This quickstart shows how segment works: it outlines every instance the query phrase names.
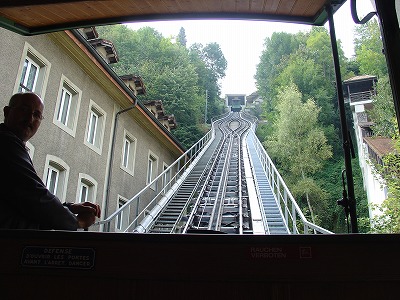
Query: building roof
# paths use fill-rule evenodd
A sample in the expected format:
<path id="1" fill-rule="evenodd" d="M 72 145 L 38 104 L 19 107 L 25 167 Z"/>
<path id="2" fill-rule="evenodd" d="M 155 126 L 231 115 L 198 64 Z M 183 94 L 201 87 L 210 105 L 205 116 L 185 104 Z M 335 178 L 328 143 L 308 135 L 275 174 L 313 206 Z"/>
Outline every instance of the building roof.
<path id="1" fill-rule="evenodd" d="M 1 0 L 0 5 L 0 26 L 25 35 L 30 35 L 105 24 L 113 24 L 139 21 L 207 19 L 237 19 L 278 21 L 314 25 L 323 25 L 327 20 L 327 12 L 325 8 L 326 4 L 332 4 L 333 12 L 337 11 L 347 0 L 282 0 L 278 1 L 260 0 L 179 0 L 170 1 L 148 0 L 113 0 L 101 1 L 67 0 Z"/>
<path id="2" fill-rule="evenodd" d="M 386 155 L 395 151 L 394 145 L 394 141 L 392 139 L 383 137 L 364 137 L 364 140 L 367 144 L 378 156 L 382 158 Z"/>
<path id="3" fill-rule="evenodd" d="M 376 82 L 377 78 L 376 76 L 368 75 L 358 75 L 360 76 L 355 76 L 343 81 L 344 83 L 348 83 L 362 81 L 371 80 L 375 80 Z"/>
<path id="4" fill-rule="evenodd" d="M 105 39 L 97 38 L 93 38 L 95 39 L 90 39 L 89 42 L 92 46 L 96 47 L 100 47 L 104 48 L 107 54 L 107 60 L 108 58 L 110 64 L 115 63 L 117 63 L 119 60 L 114 44 L 110 41 Z"/>
<path id="5" fill-rule="evenodd" d="M 121 75 L 120 77 L 123 81 L 127 83 L 128 87 L 136 91 L 138 95 L 142 95 L 146 94 L 146 88 L 143 81 L 141 77 L 136 75 L 131 74 L 127 74 L 125 75 Z M 130 84 L 133 83 L 133 86 Z"/>

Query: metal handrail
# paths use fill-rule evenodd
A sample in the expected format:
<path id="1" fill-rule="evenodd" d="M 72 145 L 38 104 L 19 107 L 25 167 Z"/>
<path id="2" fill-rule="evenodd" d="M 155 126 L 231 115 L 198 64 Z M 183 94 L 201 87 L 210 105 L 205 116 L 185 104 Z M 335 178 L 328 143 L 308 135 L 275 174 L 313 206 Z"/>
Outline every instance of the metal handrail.
<path id="1" fill-rule="evenodd" d="M 254 142 L 256 152 L 262 164 L 264 170 L 267 175 L 273 192 L 277 200 L 278 205 L 283 213 L 286 224 L 290 227 L 292 234 L 307 234 L 311 233 L 330 234 L 334 233 L 308 221 L 302 212 L 296 201 L 267 153 L 255 133 L 255 123 L 249 133 Z M 303 231 L 298 229 L 298 224 L 303 225 Z"/>
<path id="2" fill-rule="evenodd" d="M 131 231 L 148 216 L 150 212 L 154 213 L 156 207 L 162 208 L 162 203 L 167 201 L 180 185 L 183 179 L 191 169 L 191 165 L 198 160 L 211 143 L 215 136 L 214 130 L 211 128 L 201 139 L 183 154 L 172 164 L 154 179 L 145 187 L 129 200 L 120 208 L 105 219 L 94 224 L 90 229 L 96 229 L 98 225 L 102 231 L 109 232 L 116 231 L 127 232 Z M 121 227 L 117 229 L 117 219 L 124 215 L 130 216 L 131 208 L 136 208 L 136 214 L 131 222 L 129 220 L 124 224 L 120 223 Z M 143 209 L 139 210 L 140 203 L 142 198 L 148 199 Z"/>

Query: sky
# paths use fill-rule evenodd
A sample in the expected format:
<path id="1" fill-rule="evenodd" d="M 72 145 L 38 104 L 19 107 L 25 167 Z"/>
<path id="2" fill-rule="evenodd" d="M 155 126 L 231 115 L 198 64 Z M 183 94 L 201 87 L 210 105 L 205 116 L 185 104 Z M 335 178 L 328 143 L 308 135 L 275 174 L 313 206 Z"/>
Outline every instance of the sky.
<path id="1" fill-rule="evenodd" d="M 200 43 L 204 45 L 214 42 L 218 43 L 227 61 L 226 75 L 221 81 L 221 97 L 225 97 L 226 94 L 244 94 L 248 95 L 256 91 L 254 76 L 256 72 L 256 67 L 259 62 L 265 39 L 271 36 L 273 32 L 281 32 L 296 33 L 300 31 L 309 31 L 312 26 L 277 22 L 255 21 L 223 20 L 199 20 L 181 21 L 167 21 L 135 23 L 127 24 L 129 28 L 136 30 L 142 27 L 147 26 L 153 27 L 165 37 L 173 37 L 177 36 L 181 27 L 185 29 L 187 43 L 187 47 L 194 43 Z M 355 25 L 350 14 L 350 1 L 347 1 L 334 15 L 335 30 L 337 39 L 341 40 L 346 57 L 350 58 L 354 55 L 353 36 Z M 368 10 L 370 6 L 363 3 L 363 9 Z M 328 23 L 324 26 L 329 29 Z M 360 19 L 362 15 L 362 11 L 360 11 Z"/>

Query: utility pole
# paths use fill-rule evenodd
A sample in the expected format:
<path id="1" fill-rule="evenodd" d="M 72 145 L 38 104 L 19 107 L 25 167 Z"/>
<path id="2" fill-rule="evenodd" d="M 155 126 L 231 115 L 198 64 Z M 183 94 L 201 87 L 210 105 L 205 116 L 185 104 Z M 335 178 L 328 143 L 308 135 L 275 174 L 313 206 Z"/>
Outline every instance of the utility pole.
<path id="1" fill-rule="evenodd" d="M 205 112 L 204 119 L 204 123 L 207 124 L 207 113 L 208 97 L 208 90 L 206 90 L 205 103 Z"/>

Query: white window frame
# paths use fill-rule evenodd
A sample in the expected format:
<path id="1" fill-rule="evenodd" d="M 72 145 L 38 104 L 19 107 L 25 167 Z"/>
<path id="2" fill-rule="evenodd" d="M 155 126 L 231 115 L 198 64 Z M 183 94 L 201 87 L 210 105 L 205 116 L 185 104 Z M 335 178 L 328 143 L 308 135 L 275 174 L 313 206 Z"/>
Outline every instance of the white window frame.
<path id="1" fill-rule="evenodd" d="M 61 159 L 55 156 L 51 155 L 46 155 L 46 162 L 44 170 L 43 178 L 43 182 L 45 182 L 47 187 L 49 179 L 48 176 L 50 172 L 48 171 L 50 170 L 58 172 L 58 178 L 56 184 L 55 194 L 61 202 L 64 202 L 66 198 L 67 185 L 70 169 L 70 167 Z"/>
<path id="2" fill-rule="evenodd" d="M 134 168 L 135 164 L 136 154 L 137 139 L 131 134 L 126 130 L 124 130 L 124 136 L 122 148 L 121 165 L 121 169 L 133 176 L 134 176 Z"/>
<path id="3" fill-rule="evenodd" d="M 153 152 L 149 150 L 147 164 L 147 170 L 146 183 L 147 185 L 157 177 L 158 165 L 158 160 L 159 160 L 158 156 L 153 153 Z M 154 183 L 151 187 L 154 191 L 155 189 L 155 184 Z"/>
<path id="4" fill-rule="evenodd" d="M 20 85 L 22 77 L 25 61 L 28 60 L 32 64 L 39 67 L 38 74 L 35 78 L 34 86 L 33 87 L 33 91 L 39 95 L 43 98 L 45 94 L 49 77 L 50 67 L 51 69 L 51 64 L 48 60 L 29 44 L 30 43 L 25 42 L 22 54 L 15 84 L 14 89 L 14 94 L 20 91 Z"/>
<path id="5" fill-rule="evenodd" d="M 79 197 L 78 202 L 82 203 L 84 202 L 88 202 L 89 193 L 89 189 L 90 189 L 89 185 L 84 182 L 80 182 L 79 195 Z M 84 199 L 82 198 L 83 192 L 85 190 Z"/>
<path id="6" fill-rule="evenodd" d="M 68 122 L 70 111 L 71 104 L 73 95 L 72 94 L 68 89 L 62 88 L 61 92 L 60 103 L 60 104 L 57 115 L 57 120 L 63 124 L 66 125 Z M 68 102 L 68 103 L 65 102 L 69 101 Z"/>
<path id="7" fill-rule="evenodd" d="M 92 110 L 91 109 L 90 113 L 88 129 L 87 142 L 90 144 L 95 145 L 97 142 L 97 128 L 100 121 L 99 122 L 100 117 L 98 113 L 96 111 Z"/>
<path id="8" fill-rule="evenodd" d="M 115 223 L 115 229 L 117 232 L 121 232 L 125 230 L 129 225 L 130 207 L 129 205 L 127 208 L 126 208 L 117 215 Z M 119 195 L 117 201 L 117 210 L 119 210 L 122 206 L 128 202 L 128 199 L 125 198 Z"/>
<path id="9" fill-rule="evenodd" d="M 55 108 L 55 112 L 53 118 L 53 123 L 66 132 L 75 138 L 76 132 L 78 119 L 82 94 L 82 91 L 67 78 L 66 76 L 62 75 L 61 78 L 57 100 Z M 66 115 L 66 122 L 63 122 L 60 116 L 61 112 L 64 113 L 63 109 L 65 108 L 64 103 L 66 94 L 70 95 L 70 99 Z"/>
<path id="10" fill-rule="evenodd" d="M 49 165 L 47 169 L 46 186 L 49 191 L 56 196 L 58 188 L 58 183 L 60 176 L 60 170 L 50 165 Z"/>
<path id="11" fill-rule="evenodd" d="M 101 155 L 102 151 L 102 147 L 104 136 L 104 132 L 106 119 L 106 115 L 105 111 L 98 106 L 93 100 L 90 100 L 89 109 L 87 120 L 84 144 L 97 153 Z M 93 120 L 96 120 L 96 124 L 93 124 Z M 93 136 L 93 140 L 89 137 Z M 94 132 L 94 135 L 90 134 Z"/>
<path id="12" fill-rule="evenodd" d="M 39 76 L 41 66 L 38 64 L 31 58 L 27 56 L 24 61 L 23 70 L 25 69 L 25 64 L 26 66 L 25 74 L 23 76 L 23 72 L 21 73 L 20 84 L 19 88 L 18 89 L 19 92 L 35 91 L 36 86 Z M 28 86 L 28 82 L 27 82 L 31 74 L 32 67 L 36 68 L 35 74 L 34 75 L 33 82 L 31 87 Z"/>
<path id="13" fill-rule="evenodd" d="M 76 196 L 76 201 L 77 203 L 82 202 L 81 195 L 82 191 L 82 187 L 86 187 L 88 190 L 86 201 L 94 203 L 96 203 L 98 182 L 97 184 L 97 182 L 94 178 L 89 175 L 83 173 L 79 173 L 78 182 L 78 186 Z"/>

